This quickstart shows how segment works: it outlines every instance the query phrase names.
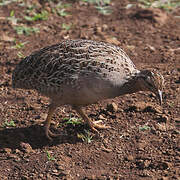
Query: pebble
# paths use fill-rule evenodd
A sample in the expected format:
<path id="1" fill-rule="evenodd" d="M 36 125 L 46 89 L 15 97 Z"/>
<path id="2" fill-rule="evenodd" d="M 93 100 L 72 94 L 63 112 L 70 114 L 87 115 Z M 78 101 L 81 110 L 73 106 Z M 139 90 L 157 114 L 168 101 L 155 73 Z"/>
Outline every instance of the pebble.
<path id="1" fill-rule="evenodd" d="M 3 151 L 4 152 L 8 154 L 11 154 L 12 150 L 9 148 L 4 148 Z"/>
<path id="2" fill-rule="evenodd" d="M 20 145 L 22 151 L 28 153 L 34 152 L 34 151 L 31 146 L 31 145 L 27 143 L 21 142 Z"/>
<path id="3" fill-rule="evenodd" d="M 129 161 L 133 161 L 134 159 L 135 158 L 131 155 L 128 155 L 125 159 Z"/>
<path id="4" fill-rule="evenodd" d="M 114 103 L 108 104 L 107 105 L 107 111 L 113 112 L 117 112 L 118 108 L 117 104 L 113 102 Z"/>
<path id="5" fill-rule="evenodd" d="M 101 115 L 99 115 L 99 119 L 104 120 L 106 120 L 106 118 L 105 118 Z"/>
<path id="6" fill-rule="evenodd" d="M 166 131 L 167 129 L 166 124 L 164 123 L 159 124 L 161 123 L 157 123 L 156 126 L 157 129 L 161 131 Z"/>

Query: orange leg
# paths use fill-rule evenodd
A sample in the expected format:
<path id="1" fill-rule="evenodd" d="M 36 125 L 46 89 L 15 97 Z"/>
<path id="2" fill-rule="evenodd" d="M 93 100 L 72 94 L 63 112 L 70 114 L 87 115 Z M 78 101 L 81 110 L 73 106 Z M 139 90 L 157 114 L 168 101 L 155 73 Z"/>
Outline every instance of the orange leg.
<path id="1" fill-rule="evenodd" d="M 48 115 L 44 124 L 45 132 L 46 137 L 50 140 L 52 141 L 52 138 L 50 137 L 56 137 L 60 135 L 61 134 L 55 134 L 53 133 L 49 130 L 50 126 L 51 119 L 54 112 L 56 108 L 57 107 L 51 104 L 49 108 Z"/>
<path id="2" fill-rule="evenodd" d="M 74 107 L 73 107 L 76 111 L 82 118 L 83 119 L 85 120 L 93 131 L 98 132 L 97 129 L 106 129 L 111 127 L 108 126 L 100 125 L 96 123 L 93 122 L 83 111 L 81 107 L 76 106 Z"/>

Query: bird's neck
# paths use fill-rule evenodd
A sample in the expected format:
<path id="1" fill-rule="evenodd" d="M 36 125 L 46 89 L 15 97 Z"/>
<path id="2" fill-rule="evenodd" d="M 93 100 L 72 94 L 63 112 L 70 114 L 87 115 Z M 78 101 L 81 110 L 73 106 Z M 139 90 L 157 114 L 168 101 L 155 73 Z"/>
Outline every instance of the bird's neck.
<path id="1" fill-rule="evenodd" d="M 120 87 L 119 86 L 119 91 L 120 95 L 126 94 L 130 94 L 135 93 L 140 91 L 144 91 L 139 79 L 137 76 L 133 76 L 129 78 L 128 78 L 126 83 L 124 83 L 124 85 Z"/>

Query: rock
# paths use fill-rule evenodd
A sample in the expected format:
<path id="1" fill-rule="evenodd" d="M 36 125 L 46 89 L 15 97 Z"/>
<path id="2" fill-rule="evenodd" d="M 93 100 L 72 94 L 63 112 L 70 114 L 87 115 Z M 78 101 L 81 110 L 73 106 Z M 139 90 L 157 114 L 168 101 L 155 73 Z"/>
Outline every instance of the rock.
<path id="1" fill-rule="evenodd" d="M 109 111 L 113 113 L 113 112 L 117 112 L 118 108 L 117 104 L 113 102 L 112 103 L 107 105 L 107 111 Z"/>
<path id="2" fill-rule="evenodd" d="M 4 152 L 8 154 L 11 154 L 12 150 L 9 148 L 4 148 L 3 151 Z"/>
<path id="3" fill-rule="evenodd" d="M 119 45 L 120 43 L 115 37 L 111 37 L 107 36 L 109 37 L 105 37 L 106 42 L 116 45 Z"/>
<path id="4" fill-rule="evenodd" d="M 27 143 L 21 142 L 20 145 L 22 151 L 28 153 L 34 152 L 34 151 L 31 146 L 31 145 Z"/>
<path id="5" fill-rule="evenodd" d="M 54 175 L 58 176 L 59 174 L 59 173 L 57 169 L 53 169 L 55 170 L 52 170 L 52 175 Z"/>
<path id="6" fill-rule="evenodd" d="M 106 118 L 105 118 L 101 115 L 99 115 L 99 119 L 102 120 L 106 120 Z"/>
<path id="7" fill-rule="evenodd" d="M 159 23 L 157 24 L 162 25 L 166 23 L 168 17 L 166 12 L 163 11 L 157 8 L 150 8 L 146 9 L 141 9 L 136 12 L 134 16 L 139 19 L 148 19 L 155 22 L 155 23 Z"/>
<path id="8" fill-rule="evenodd" d="M 153 52 L 156 50 L 155 47 L 151 46 L 152 45 L 147 44 L 147 48 L 146 46 L 145 49 L 149 49 L 152 53 Z"/>
<path id="9" fill-rule="evenodd" d="M 21 151 L 19 149 L 15 149 L 15 153 L 17 154 L 21 154 Z"/>
<path id="10" fill-rule="evenodd" d="M 159 124 L 161 123 L 157 123 L 156 126 L 157 129 L 161 131 L 166 131 L 167 129 L 166 124 L 164 123 Z"/>
<path id="11" fill-rule="evenodd" d="M 47 113 L 42 113 L 40 114 L 41 118 L 45 120 L 47 117 Z"/>
<path id="12" fill-rule="evenodd" d="M 133 161 L 134 159 L 135 158 L 131 155 L 128 155 L 128 156 L 124 158 L 128 161 Z"/>
<path id="13" fill-rule="evenodd" d="M 19 162 L 21 160 L 20 157 L 16 156 L 18 155 L 13 154 L 9 154 L 8 158 L 9 156 L 9 158 L 14 160 L 15 162 Z"/>

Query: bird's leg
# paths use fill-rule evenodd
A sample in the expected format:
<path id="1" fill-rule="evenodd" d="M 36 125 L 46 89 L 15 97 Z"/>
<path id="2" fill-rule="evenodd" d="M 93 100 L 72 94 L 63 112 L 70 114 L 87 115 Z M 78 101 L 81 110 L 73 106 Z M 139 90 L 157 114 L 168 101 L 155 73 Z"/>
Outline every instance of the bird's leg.
<path id="1" fill-rule="evenodd" d="M 50 126 L 51 118 L 56 108 L 57 107 L 52 104 L 50 104 L 47 117 L 45 123 L 44 122 L 45 133 L 46 137 L 50 140 L 52 140 L 51 136 L 52 137 L 56 137 L 60 135 L 61 134 L 55 134 L 53 133 L 49 130 Z"/>
<path id="2" fill-rule="evenodd" d="M 81 107 L 75 106 L 73 107 L 76 111 L 82 118 L 83 119 L 86 121 L 87 121 L 88 124 L 93 131 L 98 132 L 97 129 L 106 129 L 111 127 L 108 126 L 100 125 L 92 121 L 83 111 Z"/>

